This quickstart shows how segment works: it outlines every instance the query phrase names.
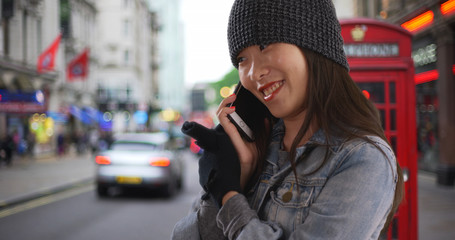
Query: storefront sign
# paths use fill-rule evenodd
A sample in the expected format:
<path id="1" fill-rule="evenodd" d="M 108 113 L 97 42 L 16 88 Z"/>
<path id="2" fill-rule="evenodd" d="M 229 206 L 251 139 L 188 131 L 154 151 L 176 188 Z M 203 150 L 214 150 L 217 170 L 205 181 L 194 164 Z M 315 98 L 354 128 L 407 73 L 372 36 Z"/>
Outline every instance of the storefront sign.
<path id="1" fill-rule="evenodd" d="M 2 90 L 0 89 L 1 102 L 23 102 L 44 103 L 44 95 L 42 91 L 40 90 L 33 92 L 11 92 L 7 90 Z"/>
<path id="2" fill-rule="evenodd" d="M 0 103 L 0 112 L 19 113 L 28 113 L 45 112 L 46 110 L 44 105 L 34 103 L 26 102 L 7 102 L 3 103 Z"/>
<path id="3" fill-rule="evenodd" d="M 415 66 L 415 67 L 419 67 L 434 63 L 437 61 L 437 57 L 436 52 L 437 48 L 436 44 L 432 43 L 424 47 L 419 48 L 416 50 L 412 52 L 412 56 Z"/>
<path id="4" fill-rule="evenodd" d="M 48 111 L 46 114 L 54 120 L 54 122 L 62 123 L 66 123 L 68 119 L 68 115 L 63 113 Z"/>
<path id="5" fill-rule="evenodd" d="M 430 34 L 417 39 L 413 40 L 412 49 L 412 58 L 414 63 L 415 69 L 415 74 L 423 73 L 431 71 L 436 70 L 437 56 L 437 47 L 436 42 L 432 35 Z"/>
<path id="6" fill-rule="evenodd" d="M 344 50 L 347 57 L 395 57 L 399 56 L 399 47 L 397 43 L 358 43 L 354 44 L 344 44 Z"/>

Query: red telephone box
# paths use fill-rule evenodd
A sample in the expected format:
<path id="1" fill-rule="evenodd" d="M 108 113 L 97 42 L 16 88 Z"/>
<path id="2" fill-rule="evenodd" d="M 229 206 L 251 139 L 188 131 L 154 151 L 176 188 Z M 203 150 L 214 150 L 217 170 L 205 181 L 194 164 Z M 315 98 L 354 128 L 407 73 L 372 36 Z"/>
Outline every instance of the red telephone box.
<path id="1" fill-rule="evenodd" d="M 417 157 L 415 97 L 414 68 L 411 56 L 412 42 L 412 35 L 401 27 L 372 19 L 358 18 L 341 20 L 342 35 L 345 43 L 344 48 L 350 67 L 350 75 L 362 90 L 367 98 L 373 101 L 380 112 L 382 123 L 385 133 L 395 152 L 398 161 L 403 170 L 405 181 L 405 197 L 396 214 L 388 235 L 388 239 L 418 239 L 417 192 Z"/>

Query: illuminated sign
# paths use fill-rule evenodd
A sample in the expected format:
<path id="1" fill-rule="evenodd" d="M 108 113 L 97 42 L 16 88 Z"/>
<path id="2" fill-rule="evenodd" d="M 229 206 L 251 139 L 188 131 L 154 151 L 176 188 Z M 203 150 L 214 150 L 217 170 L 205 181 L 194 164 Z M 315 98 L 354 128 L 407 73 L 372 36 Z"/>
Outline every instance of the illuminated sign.
<path id="1" fill-rule="evenodd" d="M 417 67 L 418 67 L 434 63 L 437 61 L 437 57 L 436 53 L 437 47 L 435 43 L 419 48 L 416 50 L 412 52 L 412 57 L 416 68 Z"/>
<path id="2" fill-rule="evenodd" d="M 344 44 L 344 50 L 347 57 L 395 57 L 399 56 L 399 47 L 397 43 L 362 43 L 358 44 Z"/>
<path id="3" fill-rule="evenodd" d="M 451 13 L 455 11 L 455 0 L 451 0 L 447 1 L 442 4 L 441 3 L 440 9 L 442 14 L 445 15 Z"/>
<path id="4" fill-rule="evenodd" d="M 404 28 L 411 32 L 414 32 L 423 28 L 430 25 L 433 22 L 434 18 L 434 13 L 430 10 L 426 12 L 425 12 L 410 20 L 400 25 Z"/>
<path id="5" fill-rule="evenodd" d="M 415 32 L 428 26 L 432 24 L 434 20 L 434 15 L 433 11 L 429 10 L 425 12 L 402 24 L 400 25 L 404 28 L 411 32 Z M 450 0 L 445 2 L 440 5 L 440 10 L 443 15 L 451 14 L 451 13 L 455 12 L 455 0 Z"/>
<path id="6" fill-rule="evenodd" d="M 2 90 L 0 89 L 1 102 L 30 102 L 34 103 L 43 104 L 44 102 L 44 96 L 43 92 L 39 90 L 34 92 L 23 92 L 17 91 L 19 92 L 11 92 L 6 90 Z"/>

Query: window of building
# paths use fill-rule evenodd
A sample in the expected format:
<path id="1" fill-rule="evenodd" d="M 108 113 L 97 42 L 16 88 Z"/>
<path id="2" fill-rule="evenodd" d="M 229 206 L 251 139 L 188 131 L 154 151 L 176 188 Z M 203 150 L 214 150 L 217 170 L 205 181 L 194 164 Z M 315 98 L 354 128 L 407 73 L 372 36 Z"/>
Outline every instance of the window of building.
<path id="1" fill-rule="evenodd" d="M 68 0 L 60 0 L 60 26 L 61 30 L 62 38 L 69 38 L 70 36 L 70 5 Z"/>
<path id="2" fill-rule="evenodd" d="M 129 65 L 130 58 L 129 54 L 130 56 L 129 50 L 125 50 L 124 53 L 124 63 L 125 65 Z"/>
<path id="3" fill-rule="evenodd" d="M 132 95 L 132 91 L 128 84 L 126 87 L 114 88 L 109 88 L 101 86 L 98 86 L 97 93 L 98 101 L 101 102 L 115 101 L 120 102 L 127 102 L 131 99 Z"/>
<path id="4" fill-rule="evenodd" d="M 132 98 L 132 91 L 129 85 L 128 85 L 126 89 L 126 97 L 128 101 L 132 99 L 131 96 Z"/>
<path id="5" fill-rule="evenodd" d="M 130 32 L 130 21 L 128 20 L 124 20 L 124 36 L 127 37 L 129 36 Z"/>
<path id="6" fill-rule="evenodd" d="M 119 101 L 122 102 L 126 102 L 127 98 L 127 94 L 125 90 L 121 89 L 119 89 L 117 90 L 118 94 L 117 96 Z"/>
<path id="7" fill-rule="evenodd" d="M 108 94 L 106 90 L 102 86 L 98 86 L 98 91 L 97 89 L 98 93 L 98 101 L 101 102 L 106 102 L 108 99 Z"/>
<path id="8" fill-rule="evenodd" d="M 27 61 L 27 57 L 28 35 L 28 29 L 27 24 L 28 18 L 27 13 L 25 10 L 23 11 L 22 20 L 22 40 L 23 60 L 24 62 Z"/>
<path id="9" fill-rule="evenodd" d="M 42 37 L 43 39 L 42 32 L 42 23 L 41 19 L 38 19 L 36 23 L 37 40 L 36 41 L 38 47 L 36 48 L 37 54 L 39 54 L 41 53 L 43 49 L 42 48 Z"/>

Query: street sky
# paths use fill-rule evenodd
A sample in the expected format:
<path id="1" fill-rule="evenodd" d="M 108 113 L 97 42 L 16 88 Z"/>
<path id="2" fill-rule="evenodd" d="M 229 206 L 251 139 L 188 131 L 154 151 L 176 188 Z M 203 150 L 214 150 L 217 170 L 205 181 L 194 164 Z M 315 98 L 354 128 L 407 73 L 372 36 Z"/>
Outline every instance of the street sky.
<path id="1" fill-rule="evenodd" d="M 185 31 L 185 85 L 191 87 L 197 83 L 218 81 L 233 68 L 230 60 L 227 41 L 227 28 L 229 13 L 234 0 L 182 0 L 181 13 Z"/>

